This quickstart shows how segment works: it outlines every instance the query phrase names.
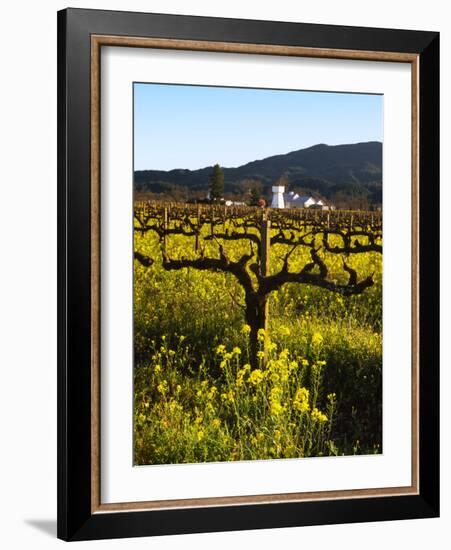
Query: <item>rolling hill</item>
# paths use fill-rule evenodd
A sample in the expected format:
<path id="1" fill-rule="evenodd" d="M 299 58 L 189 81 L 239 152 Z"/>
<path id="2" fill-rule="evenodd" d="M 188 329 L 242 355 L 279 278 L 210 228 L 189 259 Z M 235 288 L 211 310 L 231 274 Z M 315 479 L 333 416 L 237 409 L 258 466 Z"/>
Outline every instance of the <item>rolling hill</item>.
<path id="1" fill-rule="evenodd" d="M 261 182 L 262 194 L 271 196 L 271 187 L 277 179 L 284 175 L 288 180 L 290 189 L 316 194 L 331 199 L 339 193 L 348 197 L 366 197 L 370 203 L 380 203 L 382 199 L 382 144 L 378 141 L 361 143 L 330 146 L 323 143 L 307 148 L 250 162 L 241 166 L 232 168 L 223 168 L 226 194 L 238 195 L 244 193 L 251 184 L 250 180 Z M 135 191 L 158 193 L 164 194 L 181 188 L 188 193 L 207 193 L 209 186 L 209 177 L 213 168 L 209 166 L 198 170 L 176 169 L 168 171 L 154 170 L 135 171 L 134 176 Z"/>

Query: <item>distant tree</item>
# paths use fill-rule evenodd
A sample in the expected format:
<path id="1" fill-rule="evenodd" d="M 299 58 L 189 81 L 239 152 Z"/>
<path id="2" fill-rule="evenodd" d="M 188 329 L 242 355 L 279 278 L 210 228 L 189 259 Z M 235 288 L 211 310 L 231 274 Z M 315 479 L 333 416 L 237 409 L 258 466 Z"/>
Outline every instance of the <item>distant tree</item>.
<path id="1" fill-rule="evenodd" d="M 261 194 L 259 189 L 256 187 L 252 187 L 250 193 L 250 204 L 251 206 L 255 206 L 259 205 L 259 202 L 261 198 Z"/>
<path id="2" fill-rule="evenodd" d="M 217 164 L 213 167 L 213 171 L 210 177 L 210 197 L 213 202 L 215 202 L 222 198 L 224 194 L 224 174 L 219 164 Z"/>
<path id="3" fill-rule="evenodd" d="M 286 174 L 282 174 L 277 180 L 276 179 L 272 185 L 277 186 L 281 186 L 285 187 L 285 192 L 287 192 L 290 186 L 289 185 L 289 179 L 287 175 Z"/>
<path id="4" fill-rule="evenodd" d="M 350 210 L 361 210 L 365 211 L 370 210 L 370 203 L 366 195 L 350 195 L 345 192 L 340 190 L 333 194 L 331 198 L 331 202 L 335 207 L 339 209 Z"/>
<path id="5" fill-rule="evenodd" d="M 349 198 L 343 191 L 339 190 L 332 195 L 331 200 L 332 204 L 334 204 L 336 208 L 341 209 L 349 209 Z"/>
<path id="6" fill-rule="evenodd" d="M 262 183 L 259 179 L 251 178 L 243 178 L 245 179 L 241 179 L 238 183 L 243 192 L 247 192 L 254 187 L 255 187 L 261 191 L 262 189 Z"/>
<path id="7" fill-rule="evenodd" d="M 358 210 L 367 211 L 370 209 L 370 205 L 367 197 L 365 196 L 356 196 L 351 199 L 350 204 L 350 209 L 354 210 Z"/>

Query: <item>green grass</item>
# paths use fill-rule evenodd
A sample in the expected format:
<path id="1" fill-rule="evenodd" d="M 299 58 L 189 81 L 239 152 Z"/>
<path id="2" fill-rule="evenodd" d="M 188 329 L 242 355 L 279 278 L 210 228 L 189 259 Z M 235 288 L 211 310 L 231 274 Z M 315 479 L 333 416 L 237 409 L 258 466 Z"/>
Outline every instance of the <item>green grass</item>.
<path id="1" fill-rule="evenodd" d="M 374 272 L 375 285 L 361 295 L 346 298 L 323 289 L 289 283 L 270 296 L 270 335 L 272 351 L 270 361 L 260 367 L 262 378 L 249 367 L 248 342 L 242 305 L 244 300 L 243 290 L 231 275 L 186 269 L 167 273 L 162 267 L 158 241 L 153 232 L 143 235 L 135 234 L 135 249 L 156 259 L 156 263 L 147 269 L 135 261 L 134 311 L 135 347 L 135 463 L 142 464 L 241 460 L 381 452 L 382 432 L 382 366 L 381 255 L 376 253 L 359 254 L 346 260 L 362 277 Z M 193 242 L 182 237 L 171 237 L 170 252 L 172 257 L 188 254 Z M 340 278 L 342 274 L 341 258 L 337 255 L 324 255 L 332 277 Z M 307 262 L 308 251 L 301 249 L 292 256 L 292 270 Z M 236 257 L 243 253 L 239 243 L 227 243 L 227 251 Z M 275 249 L 271 269 L 279 269 L 278 253 Z M 308 395 L 301 406 L 297 397 Z M 217 353 L 218 346 L 224 346 L 225 351 Z"/>

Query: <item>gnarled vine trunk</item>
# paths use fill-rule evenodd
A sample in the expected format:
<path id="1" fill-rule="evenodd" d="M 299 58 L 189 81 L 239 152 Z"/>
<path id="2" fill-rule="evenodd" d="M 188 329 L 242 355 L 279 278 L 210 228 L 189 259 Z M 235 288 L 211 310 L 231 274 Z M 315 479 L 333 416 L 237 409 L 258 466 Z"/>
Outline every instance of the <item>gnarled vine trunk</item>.
<path id="1" fill-rule="evenodd" d="M 257 368 L 259 364 L 258 355 L 259 348 L 258 331 L 261 329 L 265 330 L 265 335 L 267 334 L 268 304 L 267 295 L 260 295 L 254 292 L 246 294 L 246 307 L 245 314 L 247 323 L 250 327 L 249 341 L 250 361 L 252 368 Z M 263 352 L 265 347 L 263 344 L 262 348 Z"/>

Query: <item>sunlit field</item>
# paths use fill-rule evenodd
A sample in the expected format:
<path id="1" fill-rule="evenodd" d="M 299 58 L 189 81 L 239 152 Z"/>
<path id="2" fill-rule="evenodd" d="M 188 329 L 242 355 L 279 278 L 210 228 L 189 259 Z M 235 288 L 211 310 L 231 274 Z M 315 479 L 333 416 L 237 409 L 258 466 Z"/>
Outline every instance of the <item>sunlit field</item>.
<path id="1" fill-rule="evenodd" d="M 266 329 L 258 329 L 258 353 L 252 357 L 249 337 L 251 330 L 245 314 L 245 290 L 234 273 L 185 267 L 172 270 L 164 267 L 163 256 L 173 259 L 220 258 L 221 248 L 232 263 L 257 246 L 252 240 L 211 237 L 211 229 L 207 224 L 196 238 L 202 242 L 196 251 L 192 236 L 168 233 L 164 240 L 157 231 L 135 231 L 135 251 L 153 262 L 134 261 L 134 350 L 135 354 L 134 419 L 134 462 L 138 465 L 381 453 L 382 434 L 382 254 L 377 251 L 343 254 L 326 251 L 322 233 L 312 233 L 312 226 L 305 225 L 296 231 L 302 237 L 309 235 L 309 246 L 271 245 L 268 276 L 283 271 L 285 262 L 290 272 L 299 273 L 312 259 L 312 248 L 320 259 L 309 268 L 311 273 L 321 272 L 323 263 L 327 268 L 327 280 L 339 285 L 351 280 L 353 270 L 361 280 L 371 276 L 373 284 L 358 294 L 350 295 L 306 283 L 287 282 L 268 294 L 268 313 Z M 328 243 L 331 248 L 342 245 L 341 237 L 330 235 Z M 257 280 L 257 268 L 245 267 L 252 282 Z M 269 230 L 271 238 L 281 234 L 281 229 Z M 368 242 L 367 236 L 359 237 L 360 245 Z M 219 227 L 217 233 L 232 234 Z M 249 233 L 258 235 L 257 230 L 250 228 Z"/>

